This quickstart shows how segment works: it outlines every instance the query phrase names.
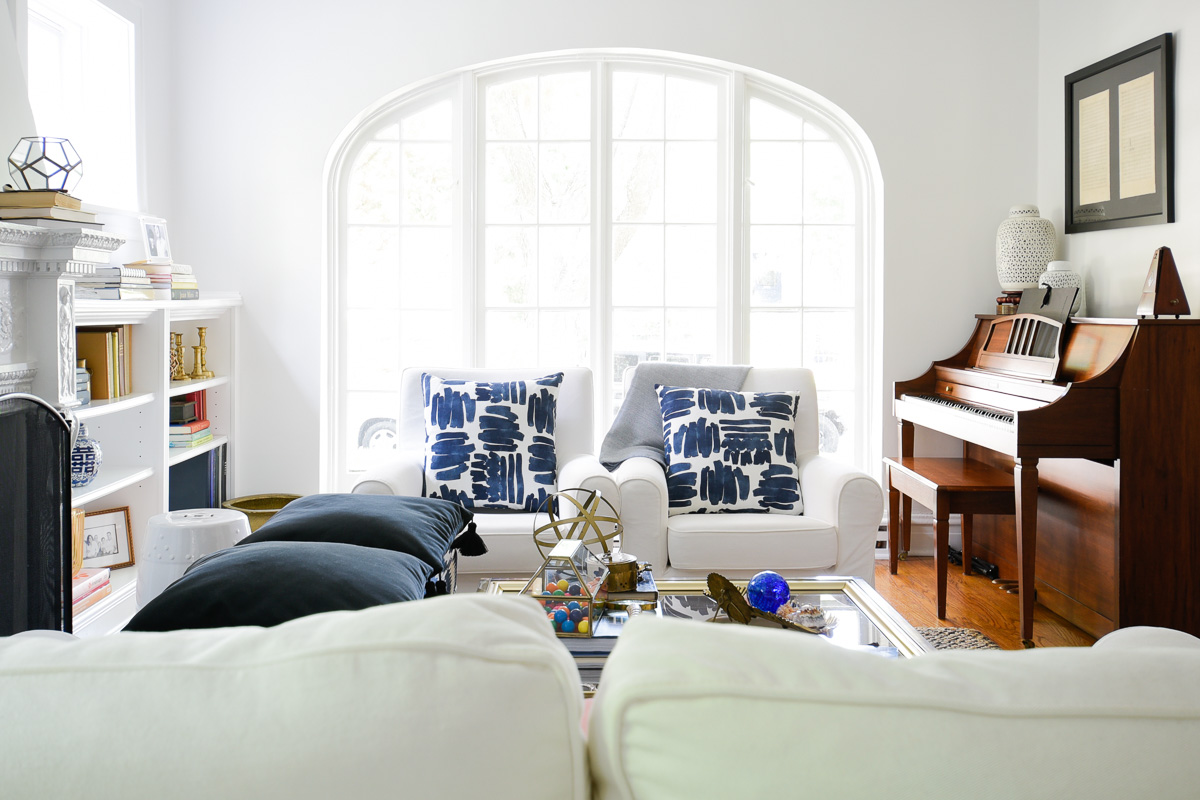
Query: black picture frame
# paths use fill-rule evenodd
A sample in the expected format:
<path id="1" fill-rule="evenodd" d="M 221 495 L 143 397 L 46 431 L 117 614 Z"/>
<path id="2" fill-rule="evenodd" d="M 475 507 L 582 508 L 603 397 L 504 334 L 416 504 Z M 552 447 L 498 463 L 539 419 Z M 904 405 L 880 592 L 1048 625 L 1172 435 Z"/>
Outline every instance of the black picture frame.
<path id="1" fill-rule="evenodd" d="M 1066 156 L 1065 161 L 1065 232 L 1069 234 L 1115 228 L 1174 222 L 1174 61 L 1173 34 L 1166 33 L 1075 72 L 1065 77 Z"/>

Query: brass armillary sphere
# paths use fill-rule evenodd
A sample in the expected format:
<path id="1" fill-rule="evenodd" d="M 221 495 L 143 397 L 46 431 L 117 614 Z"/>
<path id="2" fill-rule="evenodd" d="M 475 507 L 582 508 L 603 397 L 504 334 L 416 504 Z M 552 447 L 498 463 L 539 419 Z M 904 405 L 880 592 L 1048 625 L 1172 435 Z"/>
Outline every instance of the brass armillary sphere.
<path id="1" fill-rule="evenodd" d="M 599 545 L 605 554 L 619 552 L 619 537 L 622 531 L 622 526 L 615 508 L 598 490 L 579 488 L 563 490 L 548 496 L 539 508 L 538 513 L 545 512 L 550 520 L 539 526 L 535 520 L 534 541 L 544 558 L 558 542 L 565 539 L 580 539 L 585 546 Z"/>

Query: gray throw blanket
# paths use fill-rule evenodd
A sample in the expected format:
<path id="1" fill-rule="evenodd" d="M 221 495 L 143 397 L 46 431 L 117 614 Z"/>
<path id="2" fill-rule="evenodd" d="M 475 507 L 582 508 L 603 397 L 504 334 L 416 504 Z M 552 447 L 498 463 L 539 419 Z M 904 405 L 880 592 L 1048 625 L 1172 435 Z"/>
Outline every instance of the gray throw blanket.
<path id="1" fill-rule="evenodd" d="M 656 362 L 639 363 L 633 373 L 628 392 L 601 447 L 600 461 L 611 472 L 627 459 L 638 456 L 651 458 L 665 467 L 667 463 L 664 449 L 662 416 L 656 391 L 656 385 L 718 389 L 735 391 L 740 390 L 750 367 L 745 365 L 710 366 Z"/>

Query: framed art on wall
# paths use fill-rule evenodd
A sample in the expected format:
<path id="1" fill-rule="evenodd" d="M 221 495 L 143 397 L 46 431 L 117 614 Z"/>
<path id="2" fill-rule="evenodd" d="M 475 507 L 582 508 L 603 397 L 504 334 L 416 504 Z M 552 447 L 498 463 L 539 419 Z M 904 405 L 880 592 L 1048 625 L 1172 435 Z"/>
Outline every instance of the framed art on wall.
<path id="1" fill-rule="evenodd" d="M 1167 33 L 1072 73 L 1065 78 L 1066 129 L 1066 229 L 1068 234 L 1113 228 L 1174 222 L 1174 66 L 1172 33 Z"/>
<path id="2" fill-rule="evenodd" d="M 130 566 L 134 563 L 134 557 L 131 533 L 129 506 L 99 511 L 85 513 L 84 530 L 84 550 L 83 567 L 88 568 L 108 567 L 114 569 Z"/>

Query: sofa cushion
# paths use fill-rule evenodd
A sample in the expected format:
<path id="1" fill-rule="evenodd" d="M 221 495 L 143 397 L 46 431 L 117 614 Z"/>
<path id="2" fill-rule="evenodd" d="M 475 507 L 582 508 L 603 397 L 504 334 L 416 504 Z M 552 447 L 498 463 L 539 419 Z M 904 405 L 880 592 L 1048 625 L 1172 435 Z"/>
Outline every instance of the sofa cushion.
<path id="1" fill-rule="evenodd" d="M 784 630 L 733 625 L 705 625 L 644 615 L 629 622 L 605 665 L 600 691 L 590 712 L 588 740 L 597 798 L 785 797 L 875 797 L 886 786 L 895 794 L 931 800 L 983 796 L 1190 798 L 1200 783 L 1200 761 L 1189 754 L 1200 733 L 1200 649 L 1173 647 L 1136 649 L 1046 648 L 1024 651 L 945 651 L 900 661 L 840 647 L 823 637 Z M 697 753 L 716 753 L 720 757 L 698 758 Z"/>
<path id="2" fill-rule="evenodd" d="M 577 668 L 533 601 L 522 598 L 465 594 L 348 612 L 315 615 L 274 627 L 115 635 L 70 641 L 0 639 L 0 793 L 7 798 L 66 798 L 109 797 L 199 800 L 213 798 L 286 798 L 290 800 L 521 796 L 533 800 L 578 800 L 590 796 L 581 720 L 582 698 Z M 514 733 L 528 720 L 537 720 L 538 741 Z"/>
<path id="3" fill-rule="evenodd" d="M 426 433 L 425 458 L 425 496 L 456 502 L 470 509 L 490 509 L 536 511 L 556 489 L 555 421 L 558 390 L 564 374 L 557 373 L 532 381 L 521 380 L 489 382 L 446 380 L 427 374 L 423 375 Z"/>
<path id="4" fill-rule="evenodd" d="M 712 512 L 765 512 L 796 515 L 804 511 L 799 484 L 794 431 L 799 392 L 738 392 L 700 388 L 658 386 L 667 461 L 668 514 Z"/>
<path id="5" fill-rule="evenodd" d="M 259 542 L 220 550 L 198 560 L 180 577 L 138 611 L 127 625 L 126 631 L 161 631 L 253 625 L 267 627 L 312 614 L 342 610 L 356 610 L 383 604 L 424 598 L 426 582 L 433 570 L 416 556 L 390 550 L 331 542 Z"/>
<path id="6" fill-rule="evenodd" d="M 687 514 L 668 518 L 667 543 L 671 567 L 678 570 L 730 571 L 770 569 L 787 573 L 803 570 L 822 570 L 836 565 L 839 555 L 839 540 L 836 528 L 828 522 L 810 517 L 775 514 L 739 515 L 734 521 L 726 514 Z"/>
<path id="7" fill-rule="evenodd" d="M 392 550 L 417 557 L 430 567 L 432 573 L 443 569 L 445 556 L 456 536 L 472 519 L 472 513 L 455 503 L 427 498 L 358 494 L 318 494 L 297 498 L 276 513 L 256 531 L 243 539 L 238 546 L 262 542 L 333 542 Z"/>

